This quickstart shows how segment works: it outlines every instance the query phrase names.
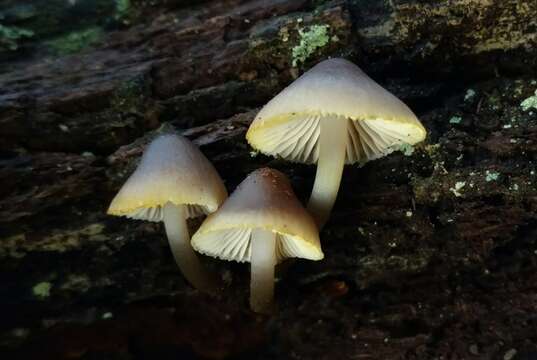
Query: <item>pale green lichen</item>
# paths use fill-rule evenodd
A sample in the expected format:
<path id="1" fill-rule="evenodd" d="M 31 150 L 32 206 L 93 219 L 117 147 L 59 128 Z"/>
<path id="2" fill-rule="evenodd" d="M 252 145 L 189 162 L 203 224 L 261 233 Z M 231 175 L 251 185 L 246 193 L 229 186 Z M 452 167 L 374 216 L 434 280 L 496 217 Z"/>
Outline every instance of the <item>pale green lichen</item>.
<path id="1" fill-rule="evenodd" d="M 46 298 L 50 296 L 50 291 L 52 287 L 52 284 L 48 282 L 43 282 L 36 284 L 32 289 L 33 294 L 37 297 L 42 299 Z"/>
<path id="2" fill-rule="evenodd" d="M 464 187 L 466 184 L 466 182 L 462 181 L 460 181 L 455 183 L 454 187 L 450 188 L 449 190 L 457 197 L 461 197 L 462 195 L 462 193 L 460 192 Z"/>
<path id="3" fill-rule="evenodd" d="M 107 312 L 103 313 L 101 318 L 104 319 L 112 319 L 113 317 L 113 313 L 111 312 Z"/>
<path id="4" fill-rule="evenodd" d="M 329 43 L 330 39 L 329 32 L 328 34 L 329 25 L 311 25 L 307 31 L 303 29 L 298 29 L 298 33 L 300 38 L 300 41 L 298 45 L 292 48 L 292 66 L 295 67 L 300 63 L 304 63 L 315 51 Z"/>
<path id="5" fill-rule="evenodd" d="M 450 118 L 449 123 L 452 124 L 458 124 L 462 121 L 462 117 L 458 116 L 454 116 Z"/>
<path id="6" fill-rule="evenodd" d="M 399 144 L 398 148 L 397 150 L 398 150 L 404 154 L 406 156 L 411 156 L 414 152 L 414 147 L 410 144 L 406 143 L 401 143 L 403 144 Z"/>
<path id="7" fill-rule="evenodd" d="M 531 109 L 532 108 L 537 109 L 537 90 L 536 90 L 533 96 L 531 96 L 522 101 L 520 105 L 521 106 L 523 111 L 527 111 Z"/>
<path id="8" fill-rule="evenodd" d="M 19 41 L 24 38 L 29 38 L 34 36 L 34 32 L 30 30 L 22 28 L 10 26 L 10 27 L 0 24 L 0 50 L 5 49 L 13 51 L 17 50 L 19 47 Z"/>
<path id="9" fill-rule="evenodd" d="M 466 101 L 470 100 L 475 96 L 476 92 L 472 89 L 468 89 L 466 92 L 464 99 Z"/>
<path id="10" fill-rule="evenodd" d="M 492 171 L 486 170 L 485 177 L 485 181 L 488 182 L 494 181 L 498 180 L 500 173 Z"/>

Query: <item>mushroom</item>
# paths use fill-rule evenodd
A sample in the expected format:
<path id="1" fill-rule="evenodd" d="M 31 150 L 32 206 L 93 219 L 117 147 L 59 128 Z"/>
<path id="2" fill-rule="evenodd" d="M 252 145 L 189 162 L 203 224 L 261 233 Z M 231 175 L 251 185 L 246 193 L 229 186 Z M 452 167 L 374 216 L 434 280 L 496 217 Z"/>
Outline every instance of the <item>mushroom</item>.
<path id="1" fill-rule="evenodd" d="M 213 166 L 197 147 L 184 137 L 173 134 L 166 134 L 158 137 L 150 143 L 143 155 L 140 163 L 135 171 L 129 178 L 112 201 L 108 210 L 108 214 L 142 220 L 157 222 L 163 221 L 171 249 L 176 262 L 187 280 L 198 289 L 209 292 L 215 291 L 215 283 L 211 276 L 203 269 L 196 254 L 191 247 L 187 223 L 187 219 L 216 211 L 227 197 L 227 192 L 221 179 Z"/>
<path id="2" fill-rule="evenodd" d="M 210 214 L 192 238 L 192 245 L 198 252 L 225 260 L 251 263 L 250 302 L 251 307 L 255 312 L 264 313 L 270 312 L 273 306 L 274 288 L 274 266 L 285 258 L 294 257 L 320 261 L 324 256 L 321 249 L 318 232 L 315 222 L 297 199 L 286 176 L 278 171 L 266 167 L 252 172 L 236 189 L 217 212 Z"/>
<path id="3" fill-rule="evenodd" d="M 382 157 L 406 144 L 414 144 L 423 140 L 427 132 L 412 111 L 402 102 L 370 78 L 355 65 L 345 59 L 331 59 L 319 63 L 300 77 L 277 95 L 262 108 L 252 123 L 247 133 L 246 137 L 251 146 L 264 153 L 300 163 L 317 163 L 316 176 L 308 207 L 320 228 L 324 225 L 328 218 L 338 193 L 344 164 L 362 163 Z"/>

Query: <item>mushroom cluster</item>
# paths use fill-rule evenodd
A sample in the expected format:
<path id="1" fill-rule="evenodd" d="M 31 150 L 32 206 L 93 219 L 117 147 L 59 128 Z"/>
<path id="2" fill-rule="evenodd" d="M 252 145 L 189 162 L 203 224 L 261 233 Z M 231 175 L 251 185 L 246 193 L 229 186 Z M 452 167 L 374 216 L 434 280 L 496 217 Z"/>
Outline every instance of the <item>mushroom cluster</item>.
<path id="1" fill-rule="evenodd" d="M 385 156 L 404 144 L 414 144 L 423 140 L 426 134 L 425 129 L 411 110 L 401 101 L 370 78 L 355 65 L 345 59 L 331 59 L 319 63 L 287 87 L 262 108 L 249 128 L 246 137 L 251 146 L 264 153 L 300 163 L 317 163 L 317 170 L 315 180 L 308 207 L 320 228 L 324 225 L 328 218 L 336 199 L 343 171 L 344 164 L 363 163 Z"/>
<path id="2" fill-rule="evenodd" d="M 249 175 L 229 197 L 221 179 L 214 168 L 197 147 L 181 136 L 171 134 L 158 137 L 147 148 L 138 167 L 111 203 L 108 213 L 151 221 L 163 221 L 175 260 L 187 280 L 198 289 L 213 293 L 218 287 L 215 278 L 204 270 L 193 250 L 220 259 L 251 263 L 250 304 L 253 311 L 268 314 L 273 308 L 275 264 L 289 257 L 320 260 L 324 258 L 319 239 L 319 230 L 327 222 L 336 199 L 345 164 L 364 163 L 384 156 L 406 144 L 412 145 L 425 139 L 426 131 L 412 111 L 402 102 L 370 78 L 355 65 L 345 59 L 329 59 L 316 65 L 283 90 L 262 108 L 247 131 L 246 138 L 251 146 L 263 153 L 300 163 L 317 164 L 317 171 L 311 195 L 306 210 L 296 197 L 288 180 L 283 173 L 269 168 L 258 169 Z M 190 241 L 186 218 L 208 215 Z"/>
<path id="3" fill-rule="evenodd" d="M 163 221 L 171 250 L 176 262 L 187 280 L 198 289 L 208 292 L 214 292 L 217 288 L 217 282 L 201 265 L 190 244 L 190 238 L 186 222 L 188 218 L 195 217 L 215 211 L 227 197 L 227 191 L 220 177 L 214 167 L 195 145 L 185 138 L 174 134 L 169 134 L 155 138 L 147 148 L 135 172 L 131 175 L 110 204 L 108 214 L 155 222 Z"/>

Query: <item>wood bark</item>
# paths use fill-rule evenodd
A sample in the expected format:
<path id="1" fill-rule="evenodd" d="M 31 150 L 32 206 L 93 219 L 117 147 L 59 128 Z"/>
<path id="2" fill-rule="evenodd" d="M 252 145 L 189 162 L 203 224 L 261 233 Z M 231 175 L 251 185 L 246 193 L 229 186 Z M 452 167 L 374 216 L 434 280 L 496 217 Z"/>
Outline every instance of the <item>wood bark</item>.
<path id="1" fill-rule="evenodd" d="M 132 1 L 131 13 L 118 24 L 108 26 L 101 16 L 114 16 L 108 7 L 85 18 L 106 29 L 100 41 L 76 54 L 55 56 L 46 49 L 46 41 L 63 30 L 59 27 L 38 30 L 39 2 L 27 0 L 35 12 L 15 12 L 16 1 L 0 6 L 0 24 L 35 29 L 36 37 L 22 40 L 20 50 L 0 58 L 0 297 L 0 352 L 7 358 L 179 358 L 339 359 L 530 358 L 537 356 L 537 249 L 537 108 L 520 106 L 537 91 L 537 4 L 531 0 L 477 1 L 472 0 L 398 1 L 217 0 L 200 3 L 189 1 Z M 310 66 L 329 56 L 343 56 L 353 61 L 417 112 L 429 134 L 425 143 L 405 153 L 396 153 L 361 167 L 347 166 L 332 218 L 320 235 L 326 259 L 318 263 L 298 261 L 282 272 L 275 292 L 279 310 L 271 319 L 259 318 L 248 312 L 248 268 L 205 258 L 205 264 L 220 274 L 227 285 L 226 295 L 215 299 L 195 293 L 181 277 L 170 255 L 161 225 L 105 216 L 109 201 L 134 168 L 146 144 L 157 134 L 175 129 L 194 141 L 215 165 L 230 191 L 251 171 L 265 165 L 287 173 L 300 200 L 307 200 L 315 172 L 313 167 L 288 163 L 253 152 L 243 137 L 258 108 Z M 327 25 L 328 42 L 293 67 L 293 50 L 312 25 Z M 63 19 L 74 10 L 70 8 L 57 17 Z M 201 220 L 190 223 L 193 232 Z"/>

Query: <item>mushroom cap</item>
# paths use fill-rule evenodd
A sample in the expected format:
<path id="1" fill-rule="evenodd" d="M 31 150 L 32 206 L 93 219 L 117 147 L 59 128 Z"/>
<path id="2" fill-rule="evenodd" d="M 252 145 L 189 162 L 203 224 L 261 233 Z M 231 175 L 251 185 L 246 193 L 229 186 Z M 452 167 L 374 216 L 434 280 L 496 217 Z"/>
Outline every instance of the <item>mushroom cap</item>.
<path id="1" fill-rule="evenodd" d="M 262 168 L 251 173 L 235 190 L 218 211 L 208 216 L 197 232 L 193 235 L 191 244 L 198 252 L 225 260 L 232 260 L 240 262 L 249 262 L 251 257 L 251 241 L 252 229 L 261 228 L 271 231 L 276 234 L 276 254 L 278 261 L 291 257 L 305 258 L 312 260 L 321 260 L 324 256 L 322 252 L 317 228 L 313 219 L 297 199 L 286 176 L 280 172 L 269 168 Z"/>
<path id="2" fill-rule="evenodd" d="M 178 205 L 186 205 L 187 218 L 214 212 L 227 197 L 227 191 L 219 175 L 213 166 L 197 147 L 184 137 L 174 134 L 167 134 L 158 137 L 150 143 L 143 155 L 139 165 L 120 190 L 113 200 L 108 210 L 108 214 L 128 217 L 136 219 L 152 221 L 163 221 L 163 207 L 168 202 Z"/>
<path id="3" fill-rule="evenodd" d="M 401 101 L 370 78 L 356 65 L 344 59 L 335 58 L 323 61 L 312 68 L 283 90 L 264 106 L 253 121 L 247 133 L 246 137 L 251 146 L 264 153 L 301 163 L 316 163 L 319 155 L 318 141 L 320 132 L 320 118 L 329 116 L 334 120 L 348 120 L 346 163 L 365 162 L 384 156 L 395 150 L 403 144 L 414 144 L 423 140 L 426 135 L 426 131 L 413 112 Z"/>

